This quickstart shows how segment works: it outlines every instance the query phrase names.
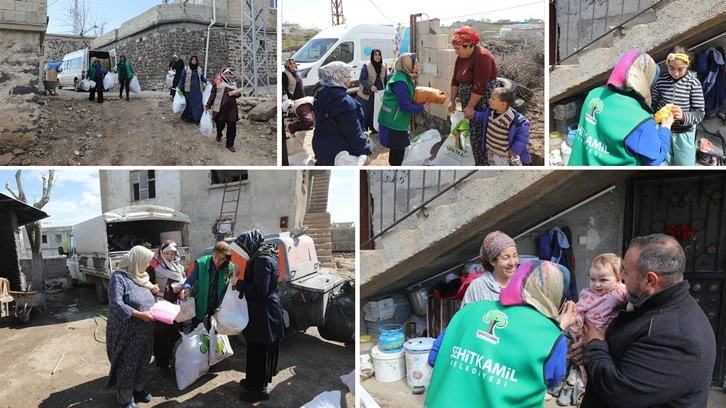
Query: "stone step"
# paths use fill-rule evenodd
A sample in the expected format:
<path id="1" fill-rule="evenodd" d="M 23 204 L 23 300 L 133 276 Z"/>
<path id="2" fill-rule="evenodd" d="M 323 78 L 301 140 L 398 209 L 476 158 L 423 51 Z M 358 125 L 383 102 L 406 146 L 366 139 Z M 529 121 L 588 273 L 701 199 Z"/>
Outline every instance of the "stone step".
<path id="1" fill-rule="evenodd" d="M 305 215 L 305 219 L 325 219 L 329 220 L 330 218 L 330 214 L 328 213 L 320 213 L 312 214 L 308 213 Z"/>

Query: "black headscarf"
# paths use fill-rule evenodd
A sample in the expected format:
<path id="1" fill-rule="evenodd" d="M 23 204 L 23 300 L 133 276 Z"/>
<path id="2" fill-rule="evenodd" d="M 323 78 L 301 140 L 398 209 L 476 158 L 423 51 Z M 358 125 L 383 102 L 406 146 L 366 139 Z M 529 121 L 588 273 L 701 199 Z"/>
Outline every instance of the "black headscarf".
<path id="1" fill-rule="evenodd" d="M 381 50 L 377 49 L 373 49 L 371 53 L 371 57 L 370 59 L 373 66 L 376 72 L 377 76 L 381 74 L 382 64 L 383 60 L 382 59 L 382 54 Z M 378 52 L 381 56 L 381 62 L 375 62 L 374 57 L 376 52 Z"/>
<path id="2" fill-rule="evenodd" d="M 256 229 L 245 232 L 239 235 L 234 242 L 239 247 L 246 252 L 250 259 L 247 263 L 260 256 L 268 256 L 277 259 L 279 252 L 277 246 L 272 244 L 264 244 L 264 237 L 260 230 Z"/>
<path id="3" fill-rule="evenodd" d="M 189 63 L 189 66 L 192 71 L 197 71 L 199 64 L 199 60 L 196 56 L 192 56 Z M 197 62 L 196 64 L 192 64 L 192 60 L 194 60 L 195 58 Z"/>

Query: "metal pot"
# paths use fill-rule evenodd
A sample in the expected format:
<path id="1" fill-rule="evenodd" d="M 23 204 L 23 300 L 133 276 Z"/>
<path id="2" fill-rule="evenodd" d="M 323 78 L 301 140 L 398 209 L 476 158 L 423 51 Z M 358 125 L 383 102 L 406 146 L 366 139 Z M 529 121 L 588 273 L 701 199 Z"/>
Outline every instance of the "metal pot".
<path id="1" fill-rule="evenodd" d="M 408 299 L 412 309 L 413 313 L 418 316 L 425 316 L 427 313 L 427 300 L 430 295 L 431 297 L 431 291 L 426 288 L 419 288 L 415 289 L 408 293 Z"/>

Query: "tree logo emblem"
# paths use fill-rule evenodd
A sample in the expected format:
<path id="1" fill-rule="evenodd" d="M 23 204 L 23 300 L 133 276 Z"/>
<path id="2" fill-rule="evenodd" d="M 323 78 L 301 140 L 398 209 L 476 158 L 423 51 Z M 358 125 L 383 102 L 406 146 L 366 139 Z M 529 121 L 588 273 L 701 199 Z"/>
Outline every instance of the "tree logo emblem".
<path id="1" fill-rule="evenodd" d="M 506 314 L 499 310 L 489 310 L 483 318 L 483 321 L 489 325 L 486 331 L 480 330 L 477 331 L 477 337 L 493 344 L 499 344 L 499 338 L 494 333 L 494 329 L 502 329 L 506 327 L 508 322 L 508 318 Z"/>
<path id="2" fill-rule="evenodd" d="M 585 116 L 586 121 L 594 125 L 598 124 L 597 123 L 597 119 L 595 118 L 595 114 L 600 114 L 603 110 L 604 105 L 601 99 L 597 98 L 592 98 L 588 104 L 588 108 L 591 110 Z"/>

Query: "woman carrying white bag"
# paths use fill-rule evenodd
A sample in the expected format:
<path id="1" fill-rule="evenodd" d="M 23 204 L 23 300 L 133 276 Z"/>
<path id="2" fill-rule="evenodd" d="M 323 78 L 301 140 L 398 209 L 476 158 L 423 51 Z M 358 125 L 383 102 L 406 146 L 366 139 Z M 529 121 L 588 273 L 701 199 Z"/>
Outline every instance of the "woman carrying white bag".
<path id="1" fill-rule="evenodd" d="M 284 333 L 283 310 L 276 291 L 279 277 L 278 260 L 279 253 L 276 245 L 264 244 L 264 238 L 260 230 L 251 230 L 238 236 L 231 246 L 233 262 L 239 264 L 244 273 L 243 277 L 233 276 L 231 282 L 238 293 L 238 298 L 246 298 L 249 314 L 249 322 L 244 333 L 247 341 L 246 362 L 246 378 L 239 383 L 247 390 L 241 393 L 240 400 L 251 403 L 269 399 L 267 386 L 278 372 L 279 344 Z M 221 319 L 225 312 L 223 304 L 218 314 Z"/>

